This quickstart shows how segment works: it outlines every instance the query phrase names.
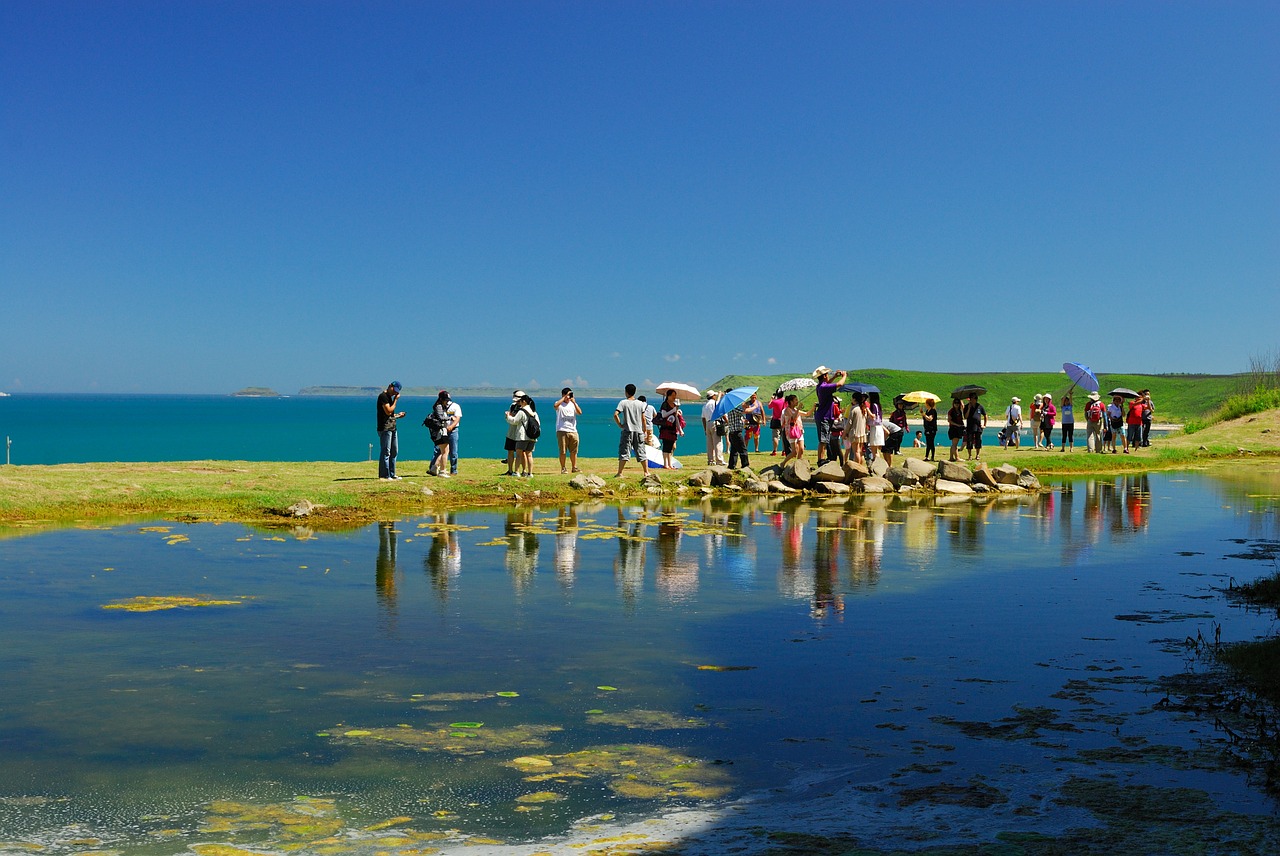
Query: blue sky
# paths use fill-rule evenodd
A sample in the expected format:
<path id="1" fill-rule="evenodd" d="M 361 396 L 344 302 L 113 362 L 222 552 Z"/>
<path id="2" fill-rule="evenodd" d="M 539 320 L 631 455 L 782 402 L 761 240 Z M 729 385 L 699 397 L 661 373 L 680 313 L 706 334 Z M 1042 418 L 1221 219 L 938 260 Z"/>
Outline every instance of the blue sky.
<path id="1" fill-rule="evenodd" d="M 726 373 L 807 372 L 817 364 L 969 372 L 1055 369 L 1077 359 L 1102 372 L 1234 372 L 1280 345 L 1280 5 L 1273 2 L 270 2 L 30 2 L 0 1 L 0 389 L 9 391 L 220 392 L 261 384 L 289 393 L 307 384 L 542 385 L 616 386 L 671 378 L 702 385 Z"/>

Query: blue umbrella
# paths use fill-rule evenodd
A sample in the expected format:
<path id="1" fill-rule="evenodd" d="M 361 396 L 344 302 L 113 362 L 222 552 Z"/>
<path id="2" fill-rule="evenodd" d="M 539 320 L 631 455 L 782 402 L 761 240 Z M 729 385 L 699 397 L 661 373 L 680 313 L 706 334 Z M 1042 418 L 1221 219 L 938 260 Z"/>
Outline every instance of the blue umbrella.
<path id="1" fill-rule="evenodd" d="M 758 391 L 758 387 L 752 386 L 745 386 L 732 389 L 722 394 L 713 411 L 712 419 L 718 419 L 744 403 L 750 396 Z"/>
<path id="2" fill-rule="evenodd" d="M 1091 392 L 1097 392 L 1101 386 L 1095 373 L 1088 367 L 1077 362 L 1068 362 L 1063 364 L 1063 370 L 1072 381 L 1072 386 L 1079 386 Z"/>
<path id="3" fill-rule="evenodd" d="M 857 382 L 849 382 L 840 387 L 840 391 L 845 392 L 855 392 L 865 395 L 871 393 L 879 393 L 880 391 L 878 387 L 872 384 Z"/>

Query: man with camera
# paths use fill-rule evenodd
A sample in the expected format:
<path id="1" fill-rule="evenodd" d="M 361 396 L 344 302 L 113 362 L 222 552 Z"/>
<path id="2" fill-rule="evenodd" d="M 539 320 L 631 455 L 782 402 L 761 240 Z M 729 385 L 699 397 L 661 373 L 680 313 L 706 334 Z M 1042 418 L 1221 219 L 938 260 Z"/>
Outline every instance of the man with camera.
<path id="1" fill-rule="evenodd" d="M 396 412 L 395 407 L 403 387 L 399 381 L 393 381 L 377 398 L 377 429 L 380 445 L 379 480 L 400 480 L 396 473 L 396 459 L 398 455 L 398 444 L 396 420 L 406 415 L 404 411 Z"/>
<path id="2" fill-rule="evenodd" d="M 573 473 L 579 472 L 577 465 L 577 457 L 579 445 L 579 437 L 576 426 L 576 418 L 583 412 L 574 397 L 572 389 L 567 387 L 562 390 L 561 398 L 555 404 L 556 418 L 556 432 L 561 473 L 566 473 L 566 456 Z"/>

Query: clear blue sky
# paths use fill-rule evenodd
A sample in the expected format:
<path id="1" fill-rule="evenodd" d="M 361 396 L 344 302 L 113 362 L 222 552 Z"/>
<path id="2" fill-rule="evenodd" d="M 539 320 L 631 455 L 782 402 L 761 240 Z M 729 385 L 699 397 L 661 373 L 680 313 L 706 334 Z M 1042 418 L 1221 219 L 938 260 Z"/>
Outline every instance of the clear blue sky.
<path id="1" fill-rule="evenodd" d="M 613 386 L 674 378 L 701 385 L 726 373 L 807 372 L 817 365 L 969 371 L 1050 370 L 1077 359 L 1102 372 L 1234 372 L 1280 344 L 1280 2 L 322 2 L 77 2 L 0 0 L 0 391 L 221 392 L 262 384 L 289 393 L 306 384 L 543 385 Z"/>

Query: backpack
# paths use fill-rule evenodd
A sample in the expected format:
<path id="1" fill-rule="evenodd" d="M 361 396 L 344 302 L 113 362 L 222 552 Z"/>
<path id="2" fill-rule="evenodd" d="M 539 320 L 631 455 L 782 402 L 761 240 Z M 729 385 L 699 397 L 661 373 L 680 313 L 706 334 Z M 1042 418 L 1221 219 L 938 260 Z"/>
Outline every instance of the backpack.
<path id="1" fill-rule="evenodd" d="M 531 412 L 526 414 L 527 419 L 524 428 L 527 440 L 535 440 L 539 438 L 541 431 L 539 417 L 534 413 Z"/>
<path id="2" fill-rule="evenodd" d="M 1089 421 L 1097 421 L 1101 420 L 1103 413 L 1103 406 L 1100 401 L 1091 401 L 1086 410 L 1086 416 Z"/>

